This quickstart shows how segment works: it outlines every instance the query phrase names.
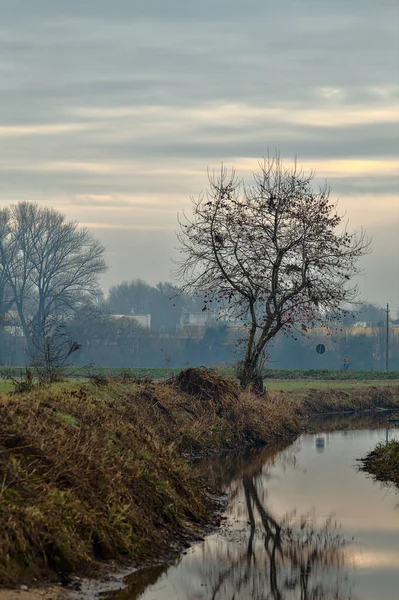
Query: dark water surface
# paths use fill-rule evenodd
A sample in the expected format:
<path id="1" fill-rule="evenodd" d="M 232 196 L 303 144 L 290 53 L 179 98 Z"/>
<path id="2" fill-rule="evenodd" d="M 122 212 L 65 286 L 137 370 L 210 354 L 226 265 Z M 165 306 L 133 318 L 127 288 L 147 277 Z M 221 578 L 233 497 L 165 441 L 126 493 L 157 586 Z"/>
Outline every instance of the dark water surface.
<path id="1" fill-rule="evenodd" d="M 341 420 L 336 424 L 341 430 L 323 433 L 335 425 L 316 424 L 319 433 L 302 435 L 293 445 L 270 448 L 242 457 L 230 456 L 207 462 L 201 466 L 210 481 L 223 487 L 230 496 L 221 529 L 193 547 L 172 565 L 163 565 L 137 572 L 127 578 L 128 588 L 113 597 L 122 600 L 286 600 L 356 599 L 363 600 L 399 600 L 399 493 L 395 488 L 380 485 L 359 470 L 358 460 L 386 437 L 385 417 L 380 417 L 379 428 L 355 429 L 368 424 L 358 419 Z M 399 429 L 391 429 L 389 436 L 399 438 Z"/>

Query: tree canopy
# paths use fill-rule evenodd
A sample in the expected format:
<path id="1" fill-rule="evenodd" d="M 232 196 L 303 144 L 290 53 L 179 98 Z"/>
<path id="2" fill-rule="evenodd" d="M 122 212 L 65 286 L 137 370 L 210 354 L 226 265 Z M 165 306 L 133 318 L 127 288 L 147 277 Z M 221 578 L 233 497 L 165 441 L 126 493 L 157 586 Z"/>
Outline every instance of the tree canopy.
<path id="1" fill-rule="evenodd" d="M 246 185 L 234 172 L 229 173 L 223 166 L 219 175 L 209 177 L 209 189 L 192 200 L 193 214 L 180 220 L 180 232 L 178 236 L 182 257 L 178 264 L 177 274 L 182 290 L 205 295 L 205 309 L 211 303 L 228 304 L 230 313 L 246 324 L 245 355 L 240 375 L 242 386 L 254 381 L 267 345 L 280 330 L 288 331 L 294 328 L 305 331 L 325 315 L 342 312 L 347 304 L 355 299 L 357 290 L 351 279 L 358 272 L 357 259 L 367 251 L 369 243 L 362 231 L 350 233 L 337 209 L 336 203 L 330 200 L 330 188 L 326 185 L 315 190 L 312 186 L 314 174 L 306 174 L 295 165 L 286 167 L 277 155 L 264 160 L 250 185 Z"/>
<path id="2" fill-rule="evenodd" d="M 42 339 L 53 319 L 58 324 L 88 298 L 99 293 L 98 277 L 106 268 L 103 256 L 104 248 L 91 234 L 87 229 L 79 227 L 77 221 L 67 221 L 64 215 L 52 208 L 42 207 L 30 202 L 21 202 L 0 211 L 0 288 L 4 305 L 17 311 L 27 344 L 31 352 L 42 344 Z"/>

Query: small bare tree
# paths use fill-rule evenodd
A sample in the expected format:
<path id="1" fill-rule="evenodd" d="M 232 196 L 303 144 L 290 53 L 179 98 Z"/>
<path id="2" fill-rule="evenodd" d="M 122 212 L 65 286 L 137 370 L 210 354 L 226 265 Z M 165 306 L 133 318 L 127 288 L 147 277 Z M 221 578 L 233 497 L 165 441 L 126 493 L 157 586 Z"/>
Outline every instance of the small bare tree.
<path id="1" fill-rule="evenodd" d="M 230 313 L 242 321 L 245 327 L 245 354 L 239 375 L 242 387 L 256 382 L 258 368 L 268 344 L 280 330 L 290 331 L 293 327 L 304 332 L 325 315 L 342 313 L 348 302 L 354 301 L 358 290 L 349 282 L 358 271 L 357 259 L 368 251 L 369 243 L 363 232 L 349 233 L 330 196 L 330 190 L 327 185 L 315 191 L 312 187 L 313 173 L 307 175 L 295 166 L 285 167 L 278 156 L 263 160 L 251 186 L 246 186 L 233 171 L 230 175 L 222 166 L 220 176 L 209 176 L 210 186 L 206 193 L 192 200 L 193 215 L 179 220 L 180 230 L 178 236 L 182 258 L 178 263 L 177 274 L 182 290 L 205 294 L 205 310 L 212 301 L 229 306 Z"/>
<path id="2" fill-rule="evenodd" d="M 45 326 L 45 330 L 40 332 L 39 337 L 33 337 L 33 352 L 29 359 L 33 368 L 34 366 L 36 378 L 42 383 L 50 383 L 62 379 L 65 368 L 72 365 L 75 354 L 81 349 L 81 344 L 73 340 L 64 324 L 56 325 L 48 321 Z"/>
<path id="3" fill-rule="evenodd" d="M 36 204 L 28 202 L 21 202 L 0 211 L 0 280 L 7 289 L 13 305 L 18 314 L 25 337 L 29 354 L 33 355 L 37 347 L 44 347 L 47 328 L 51 320 L 51 328 L 68 316 L 88 298 L 99 293 L 98 277 L 106 268 L 103 256 L 104 248 L 91 234 L 86 228 L 79 228 L 77 221 L 67 221 L 64 215 L 53 209 L 40 207 Z"/>

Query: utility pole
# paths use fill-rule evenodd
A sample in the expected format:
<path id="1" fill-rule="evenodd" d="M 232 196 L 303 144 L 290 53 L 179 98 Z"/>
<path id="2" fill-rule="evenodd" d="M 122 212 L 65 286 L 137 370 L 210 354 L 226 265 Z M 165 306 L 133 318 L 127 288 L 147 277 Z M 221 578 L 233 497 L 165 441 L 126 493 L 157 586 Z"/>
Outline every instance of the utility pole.
<path id="1" fill-rule="evenodd" d="M 387 304 L 386 313 L 386 367 L 385 371 L 388 372 L 389 366 L 389 304 Z"/>

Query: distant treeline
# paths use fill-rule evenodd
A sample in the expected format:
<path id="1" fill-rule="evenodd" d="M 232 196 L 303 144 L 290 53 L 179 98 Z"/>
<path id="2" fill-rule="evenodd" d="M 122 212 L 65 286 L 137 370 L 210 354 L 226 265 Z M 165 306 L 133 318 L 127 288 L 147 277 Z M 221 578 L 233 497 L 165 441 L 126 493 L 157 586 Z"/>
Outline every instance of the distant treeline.
<path id="1" fill-rule="evenodd" d="M 231 364 L 241 359 L 240 331 L 225 324 L 210 320 L 208 325 L 201 327 L 181 327 L 182 313 L 202 314 L 203 304 L 201 299 L 179 294 L 178 290 L 170 283 L 162 283 L 152 286 L 141 280 L 137 280 L 111 287 L 107 296 L 78 307 L 64 324 L 71 339 L 77 340 L 82 347 L 76 357 L 77 365 L 97 365 L 106 367 L 169 368 L 187 366 Z M 386 343 L 385 310 L 368 304 L 351 314 L 333 331 L 332 336 L 323 335 L 322 330 L 316 329 L 304 336 L 298 334 L 297 338 L 278 335 L 268 350 L 267 366 L 272 369 L 306 370 L 313 369 L 341 370 L 345 358 L 348 362 L 349 370 L 364 371 L 384 371 L 386 363 Z M 24 365 L 27 361 L 24 338 L 19 335 L 18 322 L 15 316 L 9 315 L 0 326 L 0 360 L 3 364 Z M 399 370 L 399 329 L 391 325 L 389 331 L 389 370 Z M 131 316 L 137 314 L 151 314 L 151 329 L 146 329 L 139 326 Z M 352 325 L 358 321 L 369 324 L 364 333 L 354 335 Z M 316 354 L 316 346 L 322 342 L 327 350 L 322 355 Z"/>
<path id="2" fill-rule="evenodd" d="M 29 202 L 21 202 L 0 210 L 0 365 L 59 365 L 69 361 L 71 355 L 78 365 L 93 364 L 111 367 L 181 367 L 187 365 L 217 365 L 236 362 L 243 358 L 244 323 L 251 320 L 251 311 L 228 295 L 200 297 L 181 292 L 170 282 L 161 282 L 154 286 L 138 279 L 113 286 L 105 296 L 101 291 L 99 278 L 106 269 L 105 249 L 88 230 L 53 209 Z M 351 370 L 383 370 L 386 364 L 386 340 L 385 313 L 383 309 L 367 304 L 345 318 L 330 336 L 315 327 L 313 318 L 297 315 L 297 320 L 292 317 L 288 329 L 293 337 L 286 337 L 281 333 L 274 337 L 267 348 L 267 366 L 294 369 L 341 369 L 344 359 Z M 389 368 L 399 368 L 398 332 L 391 324 L 389 331 Z M 351 324 L 361 321 L 360 335 L 353 335 Z M 326 351 L 321 355 L 315 353 L 316 343 L 325 345 Z M 296 334 L 297 327 L 307 335 Z M 258 331 L 263 329 L 259 320 Z"/>

